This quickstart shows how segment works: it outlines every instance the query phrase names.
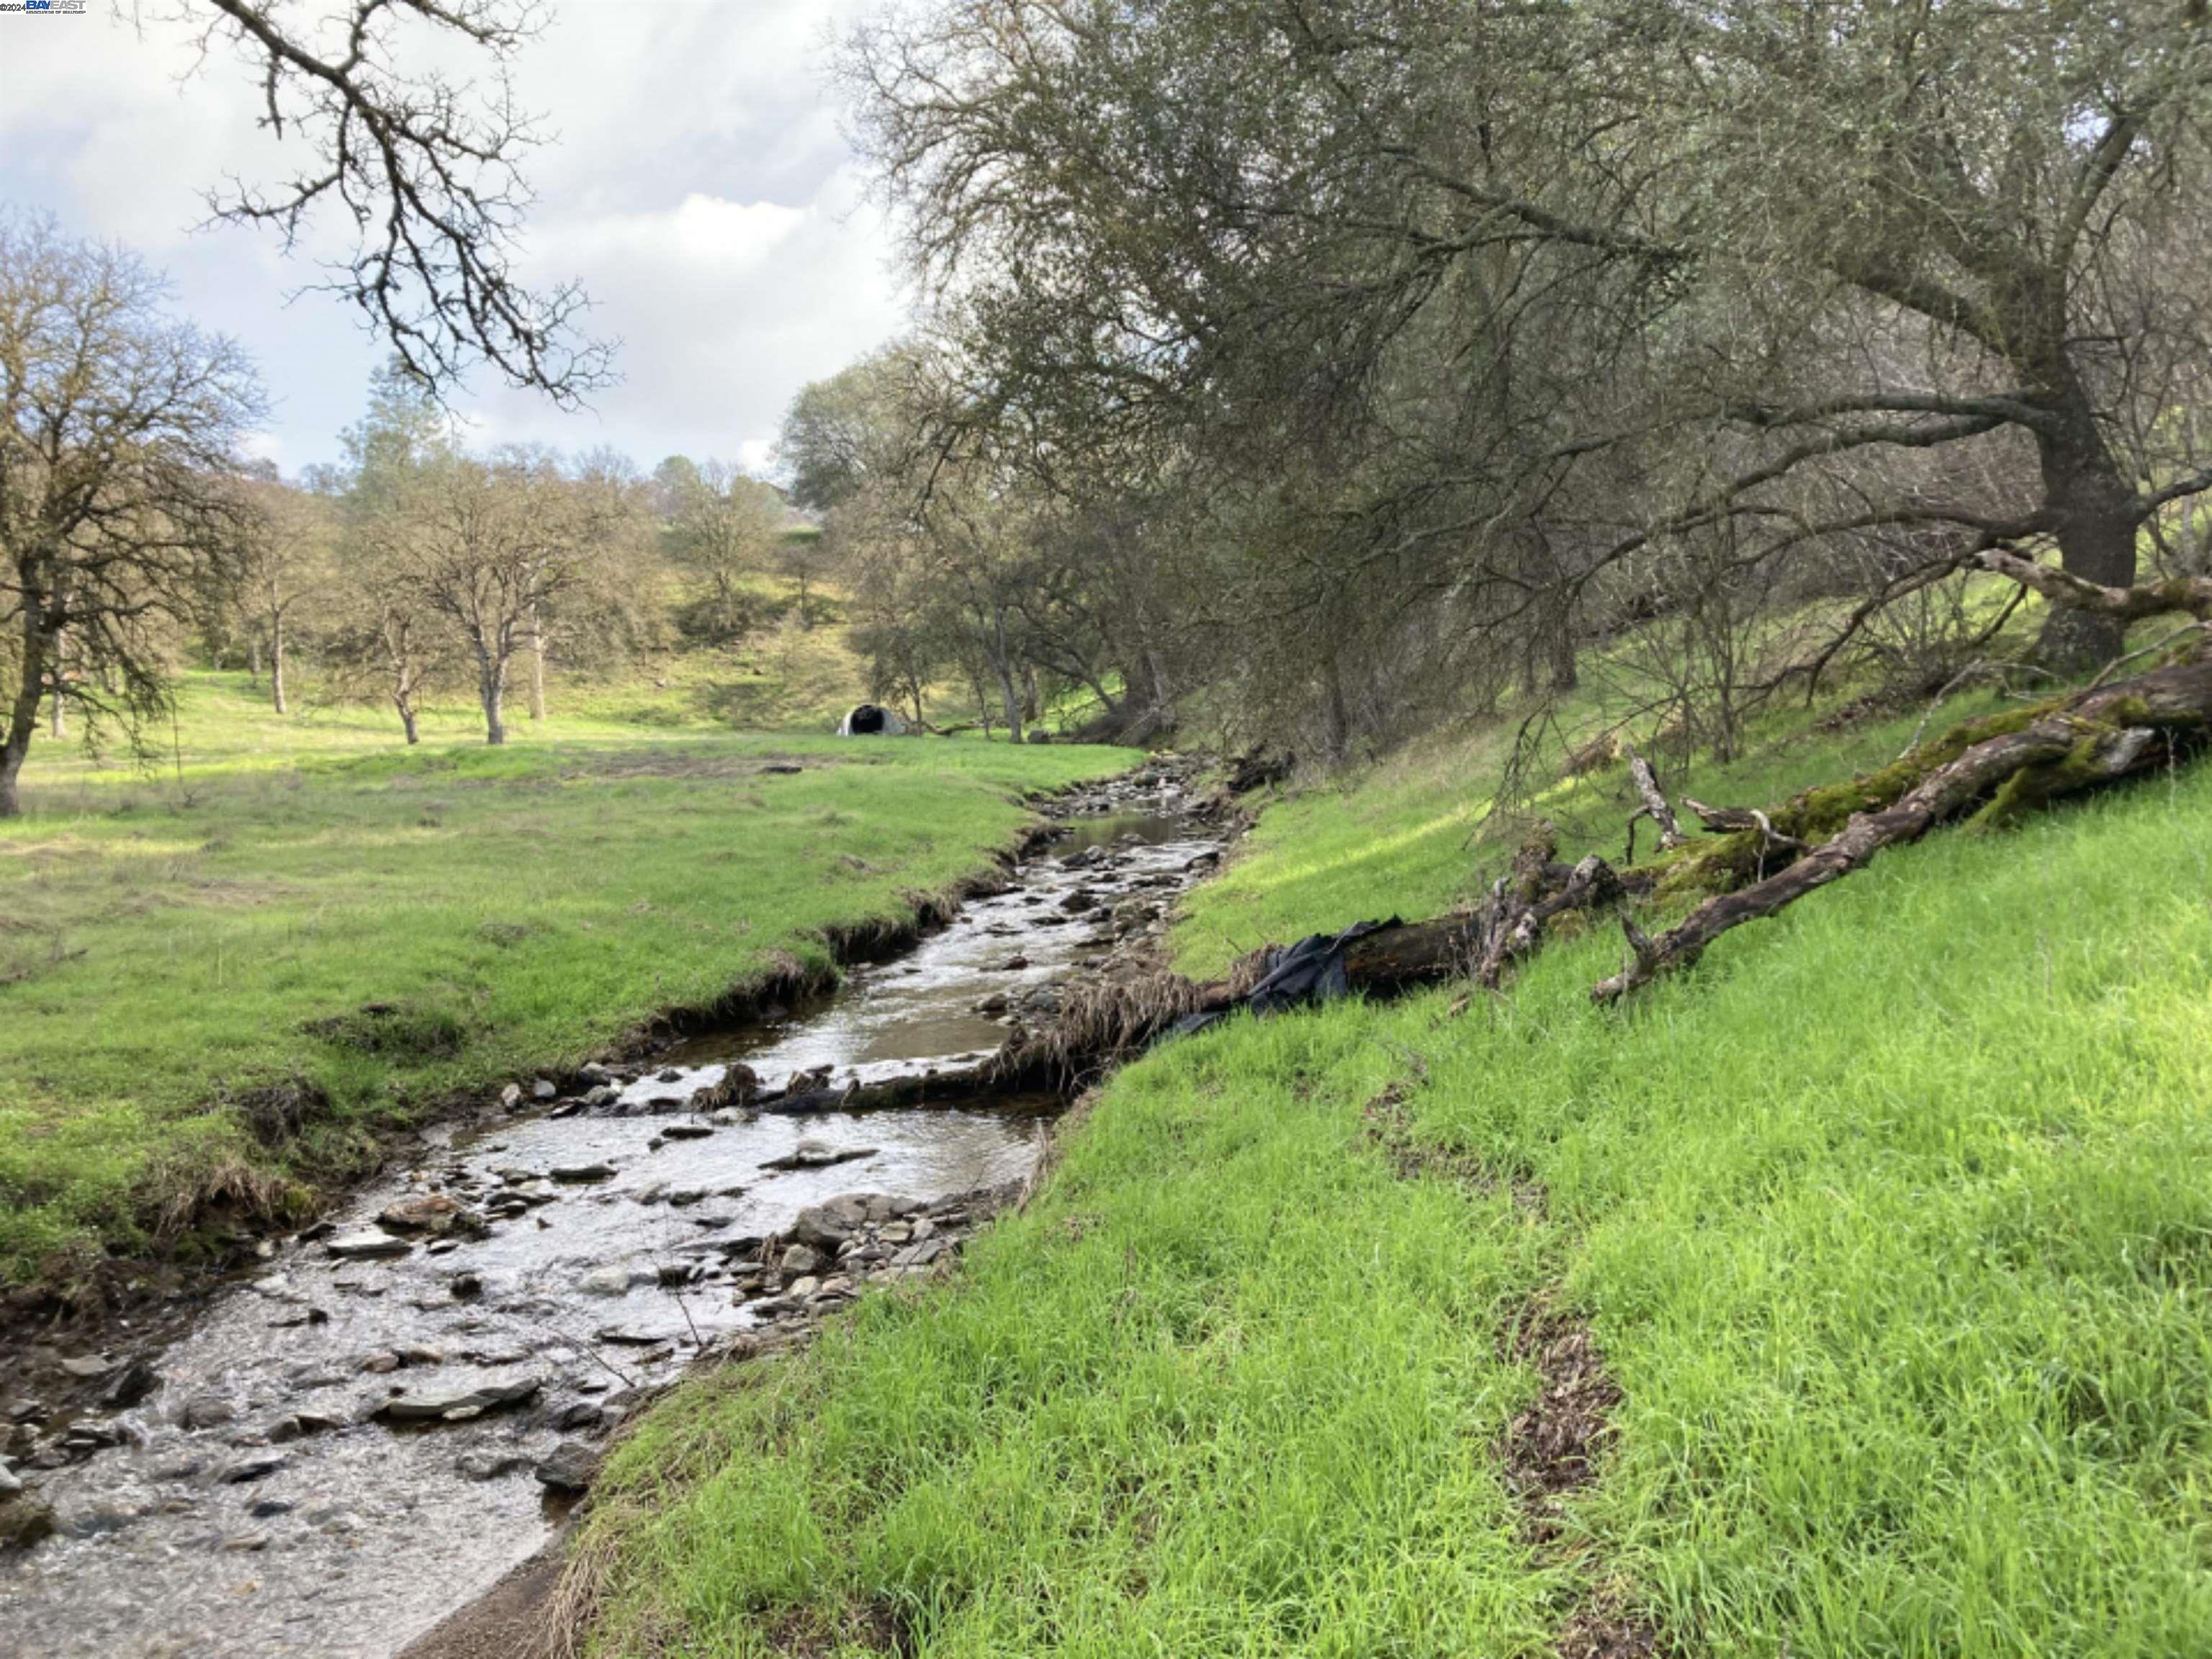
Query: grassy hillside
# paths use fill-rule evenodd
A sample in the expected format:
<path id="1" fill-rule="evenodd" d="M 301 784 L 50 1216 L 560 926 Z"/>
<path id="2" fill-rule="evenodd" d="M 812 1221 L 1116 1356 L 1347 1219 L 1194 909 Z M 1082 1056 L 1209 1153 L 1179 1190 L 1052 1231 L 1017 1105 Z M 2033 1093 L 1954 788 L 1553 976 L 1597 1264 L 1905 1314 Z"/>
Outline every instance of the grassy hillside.
<path id="1" fill-rule="evenodd" d="M 0 1285 L 64 1273 L 107 1249 L 136 1249 L 197 1194 L 228 1188 L 266 1197 L 293 1173 L 344 1167 L 375 1129 L 457 1088 L 585 1058 L 658 1010 L 709 1002 L 786 955 L 820 961 L 820 928 L 903 913 L 907 895 L 944 887 L 1013 836 L 1025 817 L 1019 794 L 1120 769 L 1123 751 L 927 740 L 857 744 L 829 737 L 673 730 L 566 715 L 497 750 L 483 746 L 466 709 L 434 710 L 412 750 L 376 712 L 326 710 L 280 720 L 237 677 L 198 676 L 185 688 L 173 750 L 149 771 L 42 746 L 27 774 L 27 816 L 0 825 Z M 305 1108 L 296 1138 L 256 1136 L 248 1121 L 277 1130 Z"/>
<path id="2" fill-rule="evenodd" d="M 749 729 L 792 728 L 832 731 L 845 711 L 867 695 L 866 664 L 851 650 L 848 629 L 840 621 L 843 603 L 833 598 L 823 601 L 824 617 L 813 627 L 802 627 L 794 616 L 764 629 L 738 650 L 679 652 L 653 659 L 636 672 L 607 684 L 588 684 L 562 691 L 556 712 L 580 718 L 674 727 L 708 725 Z"/>
<path id="3" fill-rule="evenodd" d="M 2112 793 L 1997 837 L 1942 834 L 1717 946 L 1698 969 L 1613 1011 L 1586 998 L 1621 948 L 1601 929 L 1553 945 L 1505 997 L 1452 1012 L 1452 994 L 1243 1022 L 1163 1048 L 1111 1082 L 1041 1200 L 975 1244 L 954 1284 L 918 1297 L 876 1297 L 807 1356 L 707 1378 L 658 1410 L 616 1458 L 585 1548 L 606 1567 L 600 1654 L 1237 1655 L 1589 1655 L 1597 1629 L 1651 1628 L 1676 1652 L 1738 1656 L 2156 1656 L 2212 1651 L 2212 768 Z M 1252 854 L 1194 907 L 1183 951 L 1191 964 L 1362 915 L 1426 912 L 1469 884 L 1498 750 L 1480 741 L 1275 808 Z M 1518 1486 L 1544 1334 L 1581 1327 L 1618 1393 L 1591 1481 L 1548 1508 Z M 1701 780 L 1716 797 L 1757 800 L 1901 748 L 1912 721 L 1833 740 L 1808 733 Z M 1555 796 L 1574 835 L 1619 848 L 1614 776 Z"/>

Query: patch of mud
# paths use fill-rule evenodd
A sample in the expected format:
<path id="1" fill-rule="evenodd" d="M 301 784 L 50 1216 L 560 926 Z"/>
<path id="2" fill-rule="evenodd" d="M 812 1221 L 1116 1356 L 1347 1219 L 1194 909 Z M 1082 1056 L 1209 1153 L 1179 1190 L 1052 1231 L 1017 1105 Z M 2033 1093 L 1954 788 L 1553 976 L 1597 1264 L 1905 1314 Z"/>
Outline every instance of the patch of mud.
<path id="1" fill-rule="evenodd" d="M 1596 1482 L 1603 1451 L 1615 1431 L 1611 1417 L 1624 1398 L 1590 1330 L 1581 1320 L 1539 1304 L 1513 1333 L 1508 1352 L 1535 1370 L 1540 1386 L 1535 1399 L 1511 1419 L 1495 1452 L 1501 1473 L 1518 1506 L 1522 1530 L 1542 1562 L 1590 1568 L 1567 1543 L 1564 1500 Z M 1662 1650 L 1657 1630 L 1626 1607 L 1615 1589 L 1605 1585 L 1577 1596 L 1553 1641 L 1558 1659 L 1650 1659 Z"/>
<path id="2" fill-rule="evenodd" d="M 1601 1595 L 1591 1598 L 1571 1614 L 1556 1638 L 1553 1650 L 1559 1659 L 1655 1659 L 1663 1651 L 1656 1630 Z"/>
<path id="3" fill-rule="evenodd" d="M 1557 1499 L 1587 1486 L 1596 1480 L 1596 1458 L 1613 1431 L 1609 1416 L 1623 1398 L 1588 1327 L 1569 1317 L 1545 1311 L 1519 1327 L 1510 1346 L 1513 1357 L 1534 1367 L 1540 1382 L 1539 1394 L 1509 1425 L 1498 1454 L 1507 1483 L 1521 1500 L 1525 1522 L 1532 1537 L 1548 1540 L 1559 1534 Z"/>
<path id="4" fill-rule="evenodd" d="M 1407 1091 L 1399 1084 L 1389 1085 L 1364 1104 L 1362 1112 L 1366 1138 L 1384 1155 L 1400 1180 L 1412 1180 L 1425 1176 L 1453 1182 L 1485 1194 L 1506 1188 L 1519 1208 L 1529 1213 L 1541 1214 L 1548 1199 L 1541 1184 L 1526 1177 L 1504 1181 L 1481 1158 L 1468 1151 L 1443 1148 L 1420 1140 L 1413 1132 Z"/>
<path id="5" fill-rule="evenodd" d="M 785 1609 L 762 1615 L 761 1632 L 769 1650 L 790 1659 L 830 1659 L 860 1651 L 904 1659 L 917 1650 L 914 1634 L 897 1609 L 884 1602 L 869 1602 L 846 1610 L 835 1620 L 812 1606 Z"/>

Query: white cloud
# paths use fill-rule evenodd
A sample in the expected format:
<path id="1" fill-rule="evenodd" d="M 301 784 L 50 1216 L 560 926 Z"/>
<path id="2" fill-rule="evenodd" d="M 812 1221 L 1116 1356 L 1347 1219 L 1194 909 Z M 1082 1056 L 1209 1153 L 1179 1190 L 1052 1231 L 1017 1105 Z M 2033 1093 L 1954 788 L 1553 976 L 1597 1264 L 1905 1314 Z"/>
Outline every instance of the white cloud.
<path id="1" fill-rule="evenodd" d="M 869 0 L 640 0 L 621 4 L 572 0 L 519 64 L 519 93 L 558 139 L 534 156 L 526 269 L 541 278 L 583 277 L 595 301 L 591 331 L 622 338 L 622 381 L 581 414 L 563 416 L 534 396 L 482 382 L 467 411 L 487 440 L 526 439 L 578 448 L 611 442 L 648 466 L 668 452 L 763 459 L 792 394 L 899 331 L 907 316 L 880 218 L 861 209 L 859 176 L 820 76 L 822 46 Z M 336 457 L 339 428 L 357 416 L 377 349 L 346 308 L 319 295 L 287 297 L 317 279 L 312 262 L 280 260 L 265 235 L 224 228 L 198 234 L 202 191 L 229 174 L 281 179 L 299 160 L 254 126 L 257 88 L 236 64 L 219 57 L 179 84 L 193 58 L 189 32 L 157 25 L 143 32 L 87 17 L 9 20 L 0 46 L 0 200 L 52 209 L 71 231 L 125 240 L 170 270 L 179 310 L 241 339 L 262 363 L 274 403 L 270 442 L 289 466 Z"/>
<path id="2" fill-rule="evenodd" d="M 695 192 L 666 211 L 618 213 L 543 223 L 532 235 L 533 264 L 553 272 L 567 269 L 676 273 L 695 283 L 714 284 L 741 276 L 759 264 L 806 220 L 809 210 L 769 202 L 740 203 Z"/>
<path id="3" fill-rule="evenodd" d="M 264 432 L 249 434 L 240 446 L 252 459 L 273 463 L 282 469 L 285 464 L 285 447 L 283 439 L 274 432 Z"/>

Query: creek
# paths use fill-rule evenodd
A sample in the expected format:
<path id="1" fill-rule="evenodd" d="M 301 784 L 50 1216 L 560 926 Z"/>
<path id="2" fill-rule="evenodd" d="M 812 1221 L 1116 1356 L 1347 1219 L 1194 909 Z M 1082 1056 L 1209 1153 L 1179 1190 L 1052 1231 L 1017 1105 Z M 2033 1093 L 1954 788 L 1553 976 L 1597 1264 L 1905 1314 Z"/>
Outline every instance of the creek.
<path id="1" fill-rule="evenodd" d="M 15 1398 L 17 1445 L 37 1437 L 22 1478 L 58 1526 L 42 1544 L 0 1556 L 0 1652 L 14 1659 L 161 1659 L 239 1655 L 386 1659 L 547 1544 L 575 1500 L 576 1475 L 626 1413 L 733 1336 L 767 1322 L 823 1317 L 874 1281 L 929 1275 L 973 1224 L 1036 1169 L 1056 1097 L 799 1115 L 695 1104 L 741 1061 L 769 1085 L 826 1067 L 829 1088 L 973 1065 L 1001 1042 L 1006 1024 L 1115 945 L 1141 939 L 1218 848 L 1218 836 L 1188 818 L 1173 776 L 1142 774 L 1078 797 L 1056 839 L 901 957 L 850 970 L 836 989 L 740 1027 L 693 1036 L 641 1066 L 589 1068 L 593 1082 L 510 1110 L 425 1131 L 330 1217 L 218 1291 L 159 1350 L 92 1358 L 135 1403 L 80 1415 Z M 811 1207 L 850 1193 L 876 1195 L 864 1244 L 801 1279 L 763 1250 Z"/>

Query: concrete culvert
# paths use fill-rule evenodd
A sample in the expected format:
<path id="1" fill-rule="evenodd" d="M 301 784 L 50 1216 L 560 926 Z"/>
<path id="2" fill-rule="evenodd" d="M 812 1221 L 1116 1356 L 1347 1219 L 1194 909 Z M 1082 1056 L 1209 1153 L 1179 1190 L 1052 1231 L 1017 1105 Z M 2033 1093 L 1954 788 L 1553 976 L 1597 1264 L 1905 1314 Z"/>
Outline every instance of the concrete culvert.
<path id="1" fill-rule="evenodd" d="M 907 731 L 906 724 L 897 713 L 882 706 L 865 702 L 854 707 L 843 719 L 839 727 L 839 734 L 844 736 L 867 735 L 901 735 Z"/>

